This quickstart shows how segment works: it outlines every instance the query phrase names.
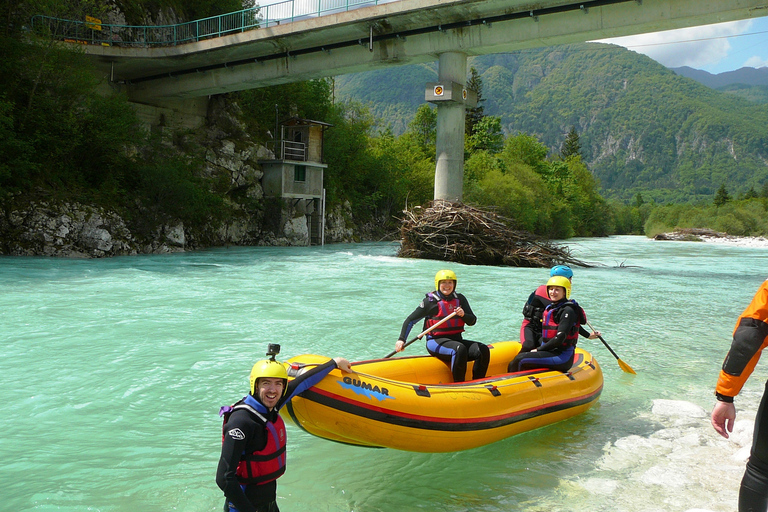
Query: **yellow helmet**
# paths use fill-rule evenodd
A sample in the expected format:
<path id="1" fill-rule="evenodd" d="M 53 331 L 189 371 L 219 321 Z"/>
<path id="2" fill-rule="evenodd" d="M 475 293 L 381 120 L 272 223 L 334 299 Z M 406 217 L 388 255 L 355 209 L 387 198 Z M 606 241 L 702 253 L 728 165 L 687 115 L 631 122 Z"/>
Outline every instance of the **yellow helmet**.
<path id="1" fill-rule="evenodd" d="M 565 290 L 566 299 L 570 299 L 571 287 L 571 281 L 567 278 L 563 276 L 552 276 L 546 283 L 547 289 L 551 286 L 556 286 L 563 287 Z"/>
<path id="2" fill-rule="evenodd" d="M 456 286 L 457 280 L 456 274 L 450 270 L 439 270 L 435 276 L 435 289 L 439 291 L 439 282 L 443 280 L 454 280 L 454 287 Z"/>
<path id="3" fill-rule="evenodd" d="M 276 378 L 283 379 L 287 385 L 288 376 L 285 366 L 281 362 L 273 360 L 263 360 L 257 362 L 253 367 L 250 373 L 250 391 L 253 396 L 256 386 L 258 378 Z"/>

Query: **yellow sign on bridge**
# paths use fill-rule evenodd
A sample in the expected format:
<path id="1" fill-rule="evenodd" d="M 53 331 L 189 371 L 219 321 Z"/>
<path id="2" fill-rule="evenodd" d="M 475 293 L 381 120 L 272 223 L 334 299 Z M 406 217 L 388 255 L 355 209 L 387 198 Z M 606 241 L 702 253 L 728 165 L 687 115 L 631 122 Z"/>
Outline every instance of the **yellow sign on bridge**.
<path id="1" fill-rule="evenodd" d="M 102 22 L 100 19 L 86 15 L 85 18 L 85 27 L 93 30 L 102 31 Z"/>

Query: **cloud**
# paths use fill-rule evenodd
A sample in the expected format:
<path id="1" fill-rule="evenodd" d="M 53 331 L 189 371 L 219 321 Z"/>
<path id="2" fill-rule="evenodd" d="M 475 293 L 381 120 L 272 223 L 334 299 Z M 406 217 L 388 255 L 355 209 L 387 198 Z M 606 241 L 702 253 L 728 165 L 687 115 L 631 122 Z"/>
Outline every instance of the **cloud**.
<path id="1" fill-rule="evenodd" d="M 768 66 L 768 59 L 764 59 L 758 56 L 753 56 L 746 61 L 743 65 L 743 67 L 750 67 L 759 68 Z"/>
<path id="2" fill-rule="evenodd" d="M 741 34 L 747 32 L 752 24 L 752 19 L 734 22 L 715 24 L 647 34 L 602 40 L 600 42 L 616 44 L 646 55 L 665 66 L 670 67 L 690 66 L 696 68 L 700 68 L 717 63 L 728 56 L 731 46 L 728 37 Z"/>

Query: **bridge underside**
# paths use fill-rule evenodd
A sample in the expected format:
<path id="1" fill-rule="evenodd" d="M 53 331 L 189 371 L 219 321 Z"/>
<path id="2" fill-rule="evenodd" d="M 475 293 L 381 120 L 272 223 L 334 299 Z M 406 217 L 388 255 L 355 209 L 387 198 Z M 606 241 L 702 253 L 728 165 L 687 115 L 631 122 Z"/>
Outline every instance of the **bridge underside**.
<path id="1" fill-rule="evenodd" d="M 598 0 L 578 2 L 559 0 L 522 1 L 518 0 L 401 0 L 396 2 L 259 29 L 175 47 L 144 49 L 117 47 L 89 47 L 86 51 L 96 56 L 115 82 L 124 85 L 132 102 L 140 104 L 167 107 L 173 103 L 181 114 L 184 104 L 195 104 L 211 95 L 401 65 L 439 60 L 439 79 L 462 84 L 466 78 L 466 56 L 498 53 L 688 27 L 768 15 L 767 0 Z M 435 199 L 462 200 L 464 104 L 438 102 L 438 123 L 435 188 Z"/>
<path id="2" fill-rule="evenodd" d="M 558 0 L 529 1 L 511 0 L 482 0 L 446 2 L 442 0 L 403 0 L 395 2 L 244 32 L 220 38 L 166 48 L 88 47 L 87 52 L 96 55 L 115 81 L 125 82 L 131 99 L 149 101 L 153 98 L 189 98 L 376 69 L 388 66 L 435 61 L 441 53 L 460 52 L 469 55 L 504 53 L 522 49 L 586 41 L 750 18 L 768 15 L 768 3 L 764 0 L 604 0 L 577 2 Z"/>

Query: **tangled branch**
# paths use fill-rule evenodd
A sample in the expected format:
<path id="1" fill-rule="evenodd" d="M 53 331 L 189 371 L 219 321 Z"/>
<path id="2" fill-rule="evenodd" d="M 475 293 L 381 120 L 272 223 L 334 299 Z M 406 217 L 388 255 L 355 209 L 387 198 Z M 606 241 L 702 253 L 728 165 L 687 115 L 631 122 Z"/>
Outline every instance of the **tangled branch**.
<path id="1" fill-rule="evenodd" d="M 545 241 L 527 232 L 512 229 L 513 221 L 489 211 L 464 204 L 445 201 L 434 201 L 429 208 L 416 207 L 405 211 L 402 221 L 400 257 L 443 260 L 466 264 L 526 267 L 548 267 L 558 264 L 591 266 L 572 257 L 568 248 Z"/>

